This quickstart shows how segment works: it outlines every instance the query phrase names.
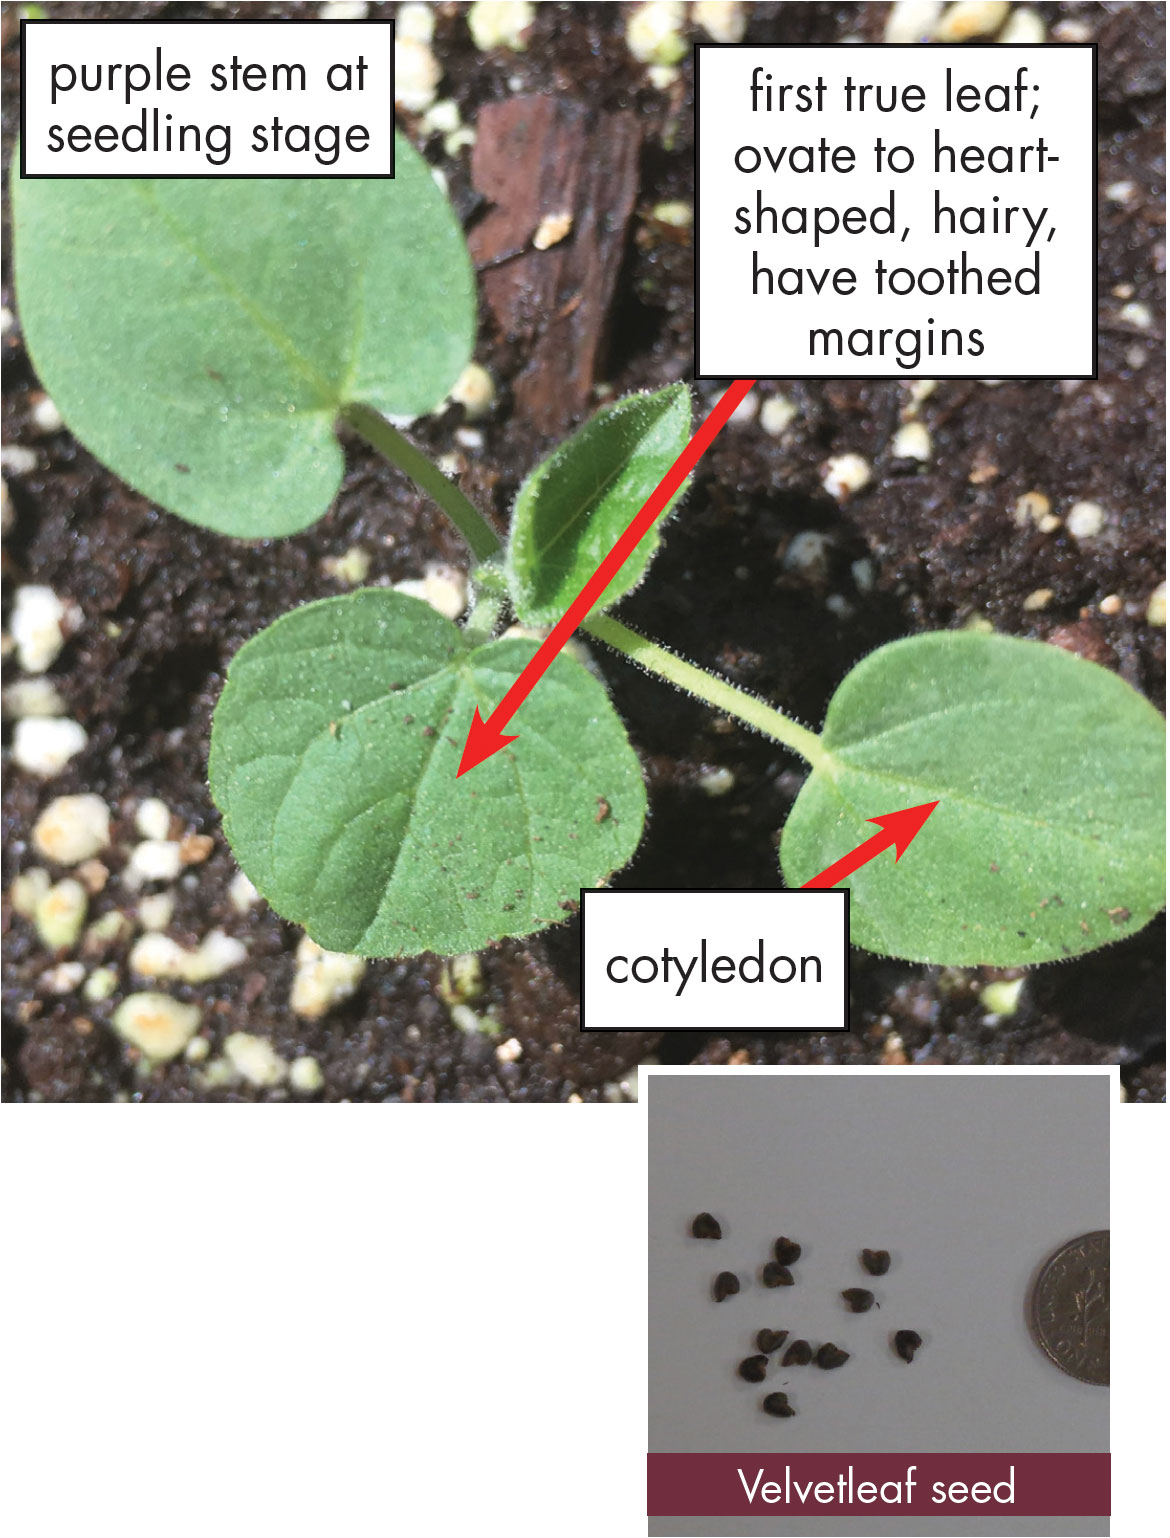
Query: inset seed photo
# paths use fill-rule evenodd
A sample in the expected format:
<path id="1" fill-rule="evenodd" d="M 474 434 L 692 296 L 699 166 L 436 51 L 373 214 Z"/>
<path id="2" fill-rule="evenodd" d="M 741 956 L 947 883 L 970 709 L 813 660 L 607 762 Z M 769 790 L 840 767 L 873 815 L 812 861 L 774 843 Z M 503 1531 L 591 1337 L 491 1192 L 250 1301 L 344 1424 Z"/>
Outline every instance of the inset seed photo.
<path id="1" fill-rule="evenodd" d="M 1116 1087 L 1106 1069 L 1015 1073 L 786 1070 L 742 1073 L 651 1069 L 644 1077 L 649 1146 L 649 1328 L 648 1505 L 650 1534 L 1108 1533 L 1109 1500 L 1109 1118 Z"/>

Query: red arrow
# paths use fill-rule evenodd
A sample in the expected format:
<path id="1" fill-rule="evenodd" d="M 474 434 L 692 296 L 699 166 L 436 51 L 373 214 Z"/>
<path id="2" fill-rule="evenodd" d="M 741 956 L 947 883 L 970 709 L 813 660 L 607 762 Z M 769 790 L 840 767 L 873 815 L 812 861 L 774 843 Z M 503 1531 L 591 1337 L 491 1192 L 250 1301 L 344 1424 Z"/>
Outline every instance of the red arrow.
<path id="1" fill-rule="evenodd" d="M 683 451 L 505 695 L 485 722 L 476 707 L 457 773 L 459 777 L 516 739 L 514 735 L 504 735 L 502 731 L 629 556 L 665 508 L 756 380 L 740 378 L 728 388 Z"/>
<path id="2" fill-rule="evenodd" d="M 871 837 L 804 884 L 804 888 L 831 888 L 893 844 L 896 848 L 895 862 L 900 859 L 939 803 L 933 801 L 892 813 L 866 819 L 884 830 Z"/>

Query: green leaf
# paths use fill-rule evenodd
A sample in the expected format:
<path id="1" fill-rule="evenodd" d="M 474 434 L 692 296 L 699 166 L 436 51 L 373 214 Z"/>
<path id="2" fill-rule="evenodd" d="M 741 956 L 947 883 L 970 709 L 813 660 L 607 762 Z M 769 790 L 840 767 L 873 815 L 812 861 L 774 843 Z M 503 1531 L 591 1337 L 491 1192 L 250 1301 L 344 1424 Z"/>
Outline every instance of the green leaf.
<path id="1" fill-rule="evenodd" d="M 830 702 L 822 742 L 826 754 L 804 785 L 782 835 L 781 860 L 787 884 L 798 887 L 876 832 L 868 818 L 937 799 L 939 806 L 899 861 L 885 851 L 850 877 L 852 941 L 874 952 L 935 964 L 1012 966 L 1049 961 L 1086 952 L 1137 931 L 1162 908 L 1165 898 L 1165 722 L 1149 702 L 1114 674 L 1052 645 L 1000 636 L 945 631 L 895 642 L 874 652 L 849 673 Z"/>
<path id="2" fill-rule="evenodd" d="M 515 718 L 517 741 L 460 779 L 455 774 L 475 706 L 488 715 L 535 652 L 534 642 L 512 638 L 477 646 L 423 602 L 386 589 L 368 589 L 294 609 L 246 644 L 234 658 L 213 722 L 209 781 L 230 842 L 242 868 L 279 914 L 302 925 L 326 948 L 374 956 L 468 952 L 504 936 L 520 936 L 563 919 L 582 888 L 598 885 L 629 860 L 639 841 L 646 808 L 639 763 L 600 683 L 575 660 L 560 655 Z"/>
<path id="3" fill-rule="evenodd" d="M 344 460 L 332 429 L 342 406 L 358 401 L 398 417 L 426 413 L 444 397 L 467 362 L 474 334 L 474 283 L 461 229 L 425 163 L 399 134 L 394 180 L 15 180 L 13 191 L 17 285 L 23 329 L 37 372 L 74 434 L 104 463 L 143 494 L 196 524 L 244 538 L 283 536 L 304 528 L 325 512 L 340 484 Z"/>
<path id="4" fill-rule="evenodd" d="M 542 625 L 556 623 L 686 447 L 691 433 L 691 401 L 687 386 L 678 383 L 651 395 L 631 395 L 603 409 L 537 467 L 522 485 L 514 508 L 507 560 L 508 579 L 516 613 L 525 624 Z M 661 527 L 685 488 L 681 488 L 606 589 L 591 613 L 603 612 L 639 584 L 659 544 Z"/>

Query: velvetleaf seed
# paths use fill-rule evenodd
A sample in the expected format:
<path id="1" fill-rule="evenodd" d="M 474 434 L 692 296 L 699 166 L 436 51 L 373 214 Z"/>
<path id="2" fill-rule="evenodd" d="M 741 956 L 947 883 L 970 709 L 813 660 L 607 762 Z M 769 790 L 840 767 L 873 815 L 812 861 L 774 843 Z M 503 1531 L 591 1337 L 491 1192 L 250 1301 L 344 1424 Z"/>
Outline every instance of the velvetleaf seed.
<path id="1" fill-rule="evenodd" d="M 812 1350 L 808 1341 L 801 1339 L 795 1341 L 789 1346 L 782 1359 L 782 1367 L 808 1365 L 812 1359 Z"/>
<path id="2" fill-rule="evenodd" d="M 724 1270 L 716 1276 L 713 1286 L 713 1294 L 715 1301 L 720 1302 L 727 1297 L 740 1292 L 740 1285 L 738 1277 L 733 1273 Z"/>
<path id="3" fill-rule="evenodd" d="M 850 1353 L 846 1352 L 832 1343 L 825 1343 L 818 1350 L 815 1357 L 815 1363 L 820 1369 L 830 1370 L 841 1366 L 849 1359 Z"/>
<path id="4" fill-rule="evenodd" d="M 780 1348 L 784 1344 L 789 1332 L 785 1330 L 760 1329 L 755 1338 L 755 1342 L 759 1351 L 766 1354 L 770 1354 Z"/>
<path id="5" fill-rule="evenodd" d="M 776 1261 L 785 1266 L 790 1266 L 799 1260 L 803 1249 L 800 1244 L 786 1237 L 777 1238 L 774 1244 L 774 1253 Z"/>
<path id="6" fill-rule="evenodd" d="M 893 1342 L 895 1352 L 904 1362 L 909 1363 L 913 1361 L 915 1353 L 922 1345 L 922 1338 L 918 1333 L 912 1330 L 901 1330 L 895 1333 Z"/>
<path id="7" fill-rule="evenodd" d="M 701 1212 L 692 1220 L 691 1229 L 691 1236 L 697 1239 L 718 1240 L 722 1237 L 721 1226 L 712 1214 L 705 1212 Z"/>
<path id="8" fill-rule="evenodd" d="M 865 1313 L 873 1306 L 875 1301 L 874 1294 L 866 1289 L 860 1288 L 849 1288 L 840 1293 L 849 1311 L 856 1313 Z"/>
<path id="9" fill-rule="evenodd" d="M 787 1395 L 782 1392 L 774 1392 L 765 1397 L 762 1403 L 762 1407 L 766 1413 L 772 1416 L 783 1418 L 790 1418 L 798 1412 L 789 1404 Z"/>
<path id="10" fill-rule="evenodd" d="M 889 1252 L 885 1250 L 878 1250 L 864 1249 L 859 1253 L 862 1266 L 870 1275 L 877 1276 L 885 1275 L 889 1270 L 891 1259 Z"/>
<path id="11" fill-rule="evenodd" d="M 766 1375 L 768 1364 L 767 1355 L 752 1355 L 740 1362 L 737 1369 L 738 1375 L 746 1381 L 752 1383 L 758 1383 L 763 1381 Z"/>
<path id="12" fill-rule="evenodd" d="M 794 1280 L 791 1271 L 784 1265 L 776 1261 L 766 1263 L 761 1274 L 761 1281 L 765 1287 L 773 1288 L 781 1286 L 793 1286 Z"/>

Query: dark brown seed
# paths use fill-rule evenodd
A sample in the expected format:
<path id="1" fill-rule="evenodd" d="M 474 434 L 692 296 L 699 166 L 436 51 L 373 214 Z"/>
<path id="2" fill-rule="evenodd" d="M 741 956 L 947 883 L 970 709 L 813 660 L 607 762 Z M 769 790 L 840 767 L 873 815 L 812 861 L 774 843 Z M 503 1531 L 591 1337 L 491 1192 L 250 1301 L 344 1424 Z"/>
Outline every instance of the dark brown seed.
<path id="1" fill-rule="evenodd" d="M 782 1346 L 788 1335 L 788 1331 L 776 1331 L 762 1328 L 756 1335 L 755 1342 L 759 1351 L 768 1354 L 778 1350 Z"/>
<path id="2" fill-rule="evenodd" d="M 849 1359 L 850 1353 L 844 1351 L 832 1343 L 826 1343 L 819 1348 L 815 1357 L 815 1362 L 818 1367 L 827 1370 L 839 1367 Z"/>
<path id="3" fill-rule="evenodd" d="M 789 1346 L 782 1359 L 782 1367 L 808 1365 L 812 1359 L 812 1352 L 810 1344 L 806 1340 L 800 1339 L 795 1341 Z"/>
<path id="4" fill-rule="evenodd" d="M 713 1285 L 713 1296 L 717 1302 L 723 1301 L 726 1297 L 738 1293 L 740 1289 L 739 1278 L 733 1273 L 725 1271 L 718 1274 Z"/>
<path id="5" fill-rule="evenodd" d="M 913 1361 L 915 1353 L 922 1345 L 922 1340 L 919 1334 L 912 1330 L 899 1330 L 894 1337 L 894 1349 L 897 1355 L 908 1364 Z"/>
<path id="6" fill-rule="evenodd" d="M 850 1311 L 854 1313 L 863 1313 L 868 1311 L 873 1305 L 875 1301 L 873 1293 L 863 1288 L 850 1288 L 843 1291 L 841 1295 Z"/>
<path id="7" fill-rule="evenodd" d="M 719 1240 L 722 1236 L 720 1225 L 711 1213 L 704 1212 L 697 1215 L 693 1220 L 691 1226 L 691 1236 L 697 1239 Z"/>
<path id="8" fill-rule="evenodd" d="M 794 1408 L 789 1405 L 787 1395 L 782 1392 L 774 1392 L 765 1397 L 761 1405 L 767 1414 L 782 1418 L 790 1418 L 797 1413 Z"/>
<path id="9" fill-rule="evenodd" d="M 768 1364 L 767 1355 L 753 1355 L 741 1361 L 737 1370 L 740 1377 L 749 1382 L 754 1383 L 762 1382 L 766 1375 Z"/>
<path id="10" fill-rule="evenodd" d="M 885 1250 L 877 1250 L 863 1249 L 860 1254 L 860 1259 L 863 1267 L 870 1275 L 879 1276 L 885 1275 L 889 1270 L 891 1258 L 889 1252 Z"/>
<path id="11" fill-rule="evenodd" d="M 800 1244 L 782 1236 L 776 1240 L 774 1246 L 774 1252 L 775 1258 L 781 1265 L 790 1266 L 800 1259 L 802 1248 Z"/>
<path id="12" fill-rule="evenodd" d="M 765 1287 L 773 1288 L 781 1286 L 791 1286 L 795 1283 L 791 1271 L 784 1265 L 775 1261 L 767 1263 L 762 1270 L 761 1277 L 762 1282 Z"/>

